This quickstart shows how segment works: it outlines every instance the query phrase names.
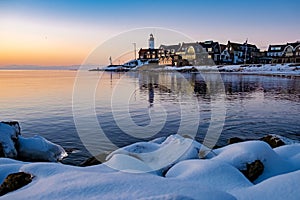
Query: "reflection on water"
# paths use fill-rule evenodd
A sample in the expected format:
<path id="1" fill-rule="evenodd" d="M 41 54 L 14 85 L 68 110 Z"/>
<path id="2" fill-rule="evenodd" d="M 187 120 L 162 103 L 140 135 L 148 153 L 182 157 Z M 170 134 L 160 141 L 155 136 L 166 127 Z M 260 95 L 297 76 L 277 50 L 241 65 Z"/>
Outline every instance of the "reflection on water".
<path id="1" fill-rule="evenodd" d="M 216 80 L 216 74 L 188 74 L 139 72 L 121 73 L 105 73 L 91 72 L 87 75 L 90 80 L 99 80 L 98 86 L 95 92 L 95 109 L 99 123 L 110 142 L 119 147 L 138 141 L 148 140 L 160 136 L 165 136 L 176 133 L 184 123 L 196 125 L 197 139 L 203 140 L 210 124 L 212 116 L 213 103 L 221 94 L 221 84 Z M 0 71 L 0 112 L 2 121 L 17 120 L 21 122 L 23 136 L 41 135 L 67 148 L 76 148 L 81 151 L 71 155 L 65 162 L 79 163 L 89 156 L 77 133 L 74 123 L 72 111 L 72 94 L 76 71 Z M 217 144 L 224 145 L 229 137 L 258 138 L 269 133 L 283 135 L 293 139 L 300 139 L 300 79 L 291 79 L 278 77 L 250 75 L 222 74 L 223 81 L 226 95 L 225 100 L 226 115 L 225 124 Z M 138 127 L 151 127 L 154 120 L 163 122 L 163 127 L 156 127 L 159 131 L 149 137 L 143 138 L 143 132 L 138 132 L 133 135 L 127 133 L 121 128 L 129 119 Z M 110 146 L 105 143 L 96 143 L 103 150 L 110 150 Z M 185 127 L 181 129 L 189 135 L 193 127 Z M 182 118 L 183 112 L 190 113 L 188 118 Z M 141 129 L 135 129 L 128 126 L 127 128 L 133 132 Z M 89 84 L 82 86 L 89 90 Z M 98 137 L 95 135 L 90 134 L 90 137 Z M 191 110 L 181 110 L 187 107 Z M 86 132 L 93 132 L 87 128 Z M 115 97 L 113 103 L 111 97 Z"/>

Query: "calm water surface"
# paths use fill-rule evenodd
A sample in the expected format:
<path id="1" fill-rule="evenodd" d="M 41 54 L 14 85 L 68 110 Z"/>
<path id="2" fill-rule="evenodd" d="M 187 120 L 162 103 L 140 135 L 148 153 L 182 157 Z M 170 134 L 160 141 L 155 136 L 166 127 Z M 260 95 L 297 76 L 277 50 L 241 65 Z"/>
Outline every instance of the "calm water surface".
<path id="1" fill-rule="evenodd" d="M 221 96 L 218 90 L 211 90 L 215 86 L 204 81 L 208 78 L 214 81 L 214 74 L 203 76 L 198 74 L 154 73 L 145 72 L 115 73 L 89 72 L 85 75 L 90 82 L 97 83 L 97 87 L 86 82 L 80 89 L 88 91 L 93 90 L 95 94 L 92 105 L 88 105 L 89 100 L 87 95 L 87 105 L 82 104 L 82 115 L 78 119 L 89 119 L 90 113 L 85 113 L 85 108 L 90 106 L 91 110 L 95 110 L 99 126 L 103 131 L 106 138 L 100 138 L 99 134 L 94 134 L 93 126 L 88 125 L 88 120 L 84 131 L 91 141 L 96 141 L 94 145 L 99 148 L 99 152 L 112 150 L 112 146 L 120 147 L 139 141 L 146 141 L 161 136 L 177 133 L 183 123 L 194 124 L 198 127 L 184 127 L 183 130 L 187 135 L 192 134 L 190 130 L 196 130 L 197 139 L 203 140 L 211 121 L 214 97 Z M 66 163 L 78 164 L 90 156 L 81 139 L 75 126 L 72 107 L 72 98 L 75 79 L 77 71 L 48 71 L 37 70 L 33 71 L 0 71 L 0 121 L 18 120 L 22 128 L 22 134 L 27 137 L 38 134 L 55 143 L 59 144 L 68 149 L 79 149 L 65 160 Z M 221 74 L 226 94 L 223 105 L 226 110 L 225 123 L 217 145 L 225 145 L 228 139 L 232 137 L 251 138 L 258 138 L 268 134 L 278 134 L 294 139 L 300 139 L 300 78 L 286 78 L 267 76 L 228 74 Z M 149 126 L 153 120 L 162 123 L 153 128 L 153 134 L 149 135 L 130 125 L 143 128 Z M 127 132 L 121 127 L 126 125 L 128 121 L 127 127 L 132 133 Z M 190 113 L 188 117 L 183 113 Z M 181 110 L 187 108 L 191 110 Z"/>

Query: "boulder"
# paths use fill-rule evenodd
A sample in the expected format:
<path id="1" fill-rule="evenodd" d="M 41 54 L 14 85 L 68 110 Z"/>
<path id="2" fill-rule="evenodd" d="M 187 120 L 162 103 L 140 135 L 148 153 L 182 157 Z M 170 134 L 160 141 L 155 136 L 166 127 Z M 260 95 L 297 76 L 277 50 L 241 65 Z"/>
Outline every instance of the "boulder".
<path id="1" fill-rule="evenodd" d="M 246 170 L 241 170 L 241 171 L 245 176 L 246 177 L 252 182 L 256 180 L 263 172 L 264 171 L 264 167 L 263 163 L 259 160 L 255 160 L 255 161 L 249 164 L 248 162 Z"/>
<path id="2" fill-rule="evenodd" d="M 275 135 L 268 135 L 264 137 L 260 139 L 260 140 L 265 142 L 269 144 L 272 148 L 274 148 L 285 145 L 285 142 L 280 139 L 280 138 Z"/>
<path id="3" fill-rule="evenodd" d="M 198 72 L 198 70 L 194 67 L 190 68 L 185 68 L 177 70 L 178 72 L 185 73 Z"/>
<path id="4" fill-rule="evenodd" d="M 232 144 L 247 141 L 243 139 L 238 137 L 232 137 L 234 138 L 229 138 L 228 142 L 226 143 L 231 144 Z"/>
<path id="5" fill-rule="evenodd" d="M 9 174 L 5 179 L 1 185 L 0 188 L 0 196 L 2 196 L 8 193 L 16 190 L 23 187 L 24 186 L 28 184 L 32 181 L 33 177 L 32 175 L 24 172 L 19 172 L 17 173 Z"/>
<path id="6" fill-rule="evenodd" d="M 96 165 L 101 164 L 106 161 L 106 157 L 111 153 L 102 153 L 96 156 L 93 156 L 82 162 L 82 163 L 79 165 L 83 167 Z"/>
<path id="7" fill-rule="evenodd" d="M 0 157 L 5 157 L 4 150 L 2 144 L 0 142 Z"/>

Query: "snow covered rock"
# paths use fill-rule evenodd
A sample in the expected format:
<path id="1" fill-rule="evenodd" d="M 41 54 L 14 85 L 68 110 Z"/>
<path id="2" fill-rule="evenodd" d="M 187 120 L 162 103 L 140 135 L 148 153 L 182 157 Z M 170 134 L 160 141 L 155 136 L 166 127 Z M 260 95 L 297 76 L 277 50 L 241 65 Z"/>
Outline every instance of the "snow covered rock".
<path id="1" fill-rule="evenodd" d="M 20 133 L 20 128 L 17 122 L 11 122 L 12 124 L 11 126 L 9 122 L 0 122 L 0 141 L 2 148 L 3 153 L 2 153 L 5 157 L 14 158 L 17 156 L 17 152 L 15 144 L 18 138 L 18 136 Z"/>
<path id="2" fill-rule="evenodd" d="M 25 138 L 21 136 L 19 136 L 18 143 L 18 151 L 19 157 L 20 157 L 26 160 L 32 160 L 47 161 L 56 162 L 61 160 L 68 155 L 64 149 L 60 146 L 51 142 L 40 136 L 36 136 L 29 138 Z"/>
<path id="3" fill-rule="evenodd" d="M 191 139 L 183 137 L 179 135 L 172 135 L 168 137 L 163 141 L 147 142 L 139 142 L 119 149 L 113 152 L 107 156 L 107 160 L 111 159 L 114 155 L 121 154 L 127 155 L 135 158 L 139 160 L 147 165 L 151 171 L 157 171 L 158 174 L 162 174 L 173 165 L 183 160 L 190 159 L 198 159 L 198 153 L 202 145 L 199 143 Z M 117 169 L 119 165 L 115 165 L 117 161 L 113 162 L 114 165 L 108 165 L 113 168 Z M 133 169 L 134 171 L 134 165 L 132 165 Z M 123 159 L 122 162 L 126 162 Z"/>
<path id="4" fill-rule="evenodd" d="M 11 122 L 0 122 L 0 157 L 16 158 L 20 158 L 31 161 L 37 160 L 44 161 L 50 161 L 55 162 L 63 159 L 67 154 L 64 149 L 60 146 L 49 141 L 42 137 L 37 136 L 30 138 L 25 138 L 21 136 L 21 130 L 20 126 L 18 122 L 13 121 Z"/>
<path id="5" fill-rule="evenodd" d="M 234 167 L 226 163 L 213 161 L 209 160 L 187 160 L 178 163 L 171 168 L 166 174 L 166 178 L 171 178 L 176 179 L 180 181 L 193 181 L 196 183 L 195 188 L 199 186 L 211 186 L 215 189 L 222 191 L 227 191 L 232 190 L 237 188 L 246 187 L 252 186 L 253 184 L 249 182 L 241 172 Z"/>
<path id="6" fill-rule="evenodd" d="M 255 185 L 248 188 L 241 188 L 237 190 L 230 192 L 233 195 L 238 199 L 240 200 L 261 199 L 267 199 L 280 200 L 284 199 L 293 200 L 299 200 L 300 198 L 299 179 L 300 181 L 300 170 L 293 172 L 284 174 L 277 176 L 272 177 L 260 183 Z"/>
<path id="7" fill-rule="evenodd" d="M 32 183 L 18 190 L 5 194 L 1 199 L 15 200 L 22 199 L 73 199 L 107 199 L 123 199 L 172 200 L 179 199 L 194 200 L 217 199 L 292 199 L 296 200 L 300 199 L 299 181 L 300 177 L 300 144 L 286 145 L 273 149 L 266 143 L 261 141 L 251 141 L 238 143 L 214 150 L 216 154 L 212 159 L 188 159 L 197 155 L 197 151 L 201 145 L 193 142 L 187 149 L 184 159 L 171 166 L 164 178 L 154 173 L 139 173 L 151 170 L 150 166 L 156 166 L 149 161 L 150 157 L 146 157 L 142 152 L 155 152 L 157 157 L 152 162 L 159 162 L 172 153 L 178 153 L 176 148 L 185 147 L 185 142 L 190 141 L 175 135 L 163 140 L 153 142 L 139 143 L 122 148 L 122 151 L 112 153 L 109 160 L 103 164 L 87 167 L 77 167 L 54 163 L 27 163 L 5 158 L 0 158 L 0 183 L 4 180 L 7 175 L 22 171 L 35 176 Z M 252 184 L 238 169 L 247 169 L 247 163 L 255 162 L 257 166 L 257 159 L 265 166 L 263 174 Z M 158 150 L 164 147 L 166 151 L 166 155 Z"/>
<path id="8" fill-rule="evenodd" d="M 288 159 L 284 158 L 280 156 L 266 143 L 262 141 L 248 141 L 246 142 L 238 143 L 226 146 L 222 148 L 213 151 L 218 155 L 211 159 L 211 160 L 228 163 L 242 171 L 247 169 L 247 164 L 260 160 L 264 166 L 264 170 L 262 174 L 253 183 L 258 183 L 267 179 L 273 176 L 294 171 L 300 169 L 298 165 L 296 165 Z"/>

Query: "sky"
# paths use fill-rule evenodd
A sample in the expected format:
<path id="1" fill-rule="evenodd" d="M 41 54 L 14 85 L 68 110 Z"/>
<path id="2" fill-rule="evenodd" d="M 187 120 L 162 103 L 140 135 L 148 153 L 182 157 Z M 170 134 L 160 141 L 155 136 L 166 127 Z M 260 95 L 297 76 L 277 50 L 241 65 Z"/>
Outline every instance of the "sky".
<path id="1" fill-rule="evenodd" d="M 17 65 L 34 65 L 47 66 L 80 65 L 92 51 L 104 42 L 123 32 L 137 28 L 150 27 L 159 27 L 178 31 L 198 41 L 213 40 L 226 44 L 228 40 L 243 43 L 247 38 L 249 43 L 255 44 L 264 51 L 270 44 L 278 44 L 300 40 L 300 28 L 299 24 L 300 14 L 298 10 L 300 6 L 300 0 L 267 0 L 263 1 L 259 0 L 244 1 L 236 0 L 217 0 L 213 1 L 189 0 L 180 1 L 172 0 L 154 0 L 150 1 L 134 0 L 84 1 L 74 0 L 70 1 L 62 0 L 47 0 L 43 1 L 37 0 L 0 0 L 0 66 Z M 149 35 L 145 35 L 146 42 Z"/>

